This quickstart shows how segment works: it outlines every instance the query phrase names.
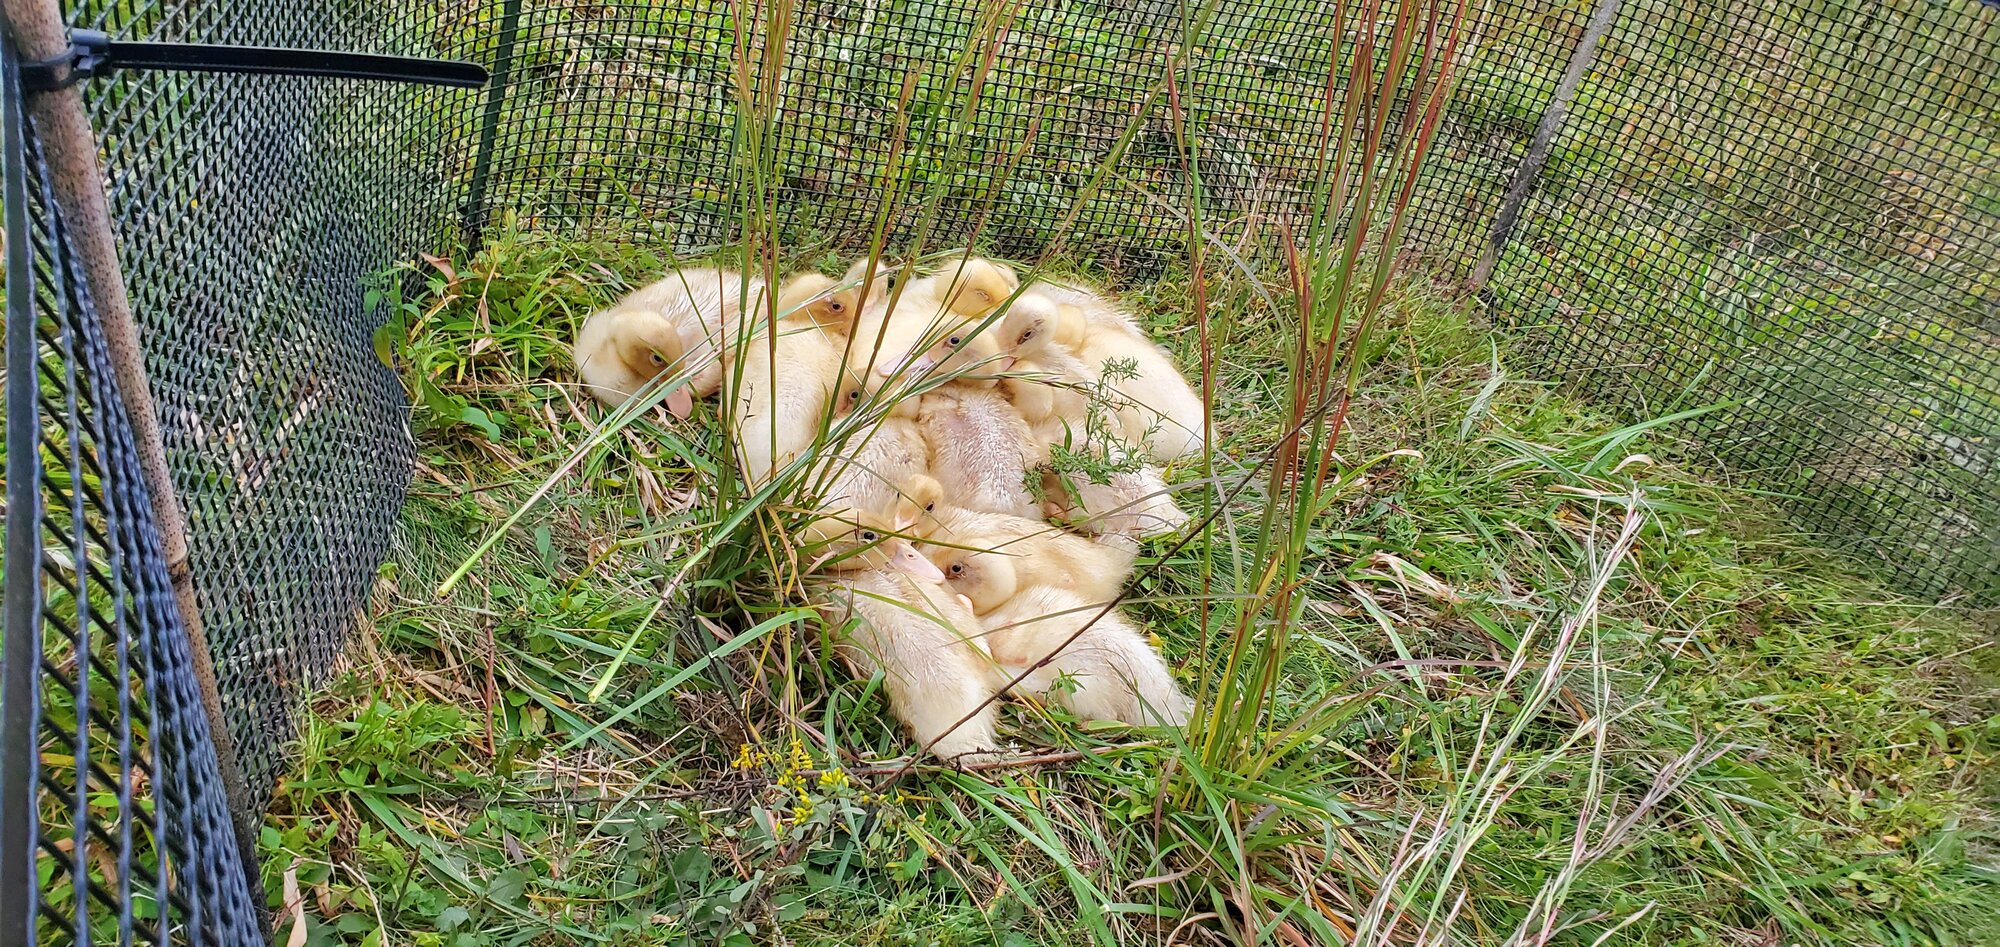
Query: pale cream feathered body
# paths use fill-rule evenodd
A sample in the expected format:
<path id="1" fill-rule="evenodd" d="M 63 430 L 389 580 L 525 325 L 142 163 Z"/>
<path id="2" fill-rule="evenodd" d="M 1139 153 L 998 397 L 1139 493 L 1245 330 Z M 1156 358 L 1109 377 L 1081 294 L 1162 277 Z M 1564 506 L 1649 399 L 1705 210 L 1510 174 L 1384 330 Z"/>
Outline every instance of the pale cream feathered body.
<path id="1" fill-rule="evenodd" d="M 846 338 L 807 319 L 780 321 L 776 334 L 754 338 L 725 367 L 722 389 L 726 398 L 733 393 L 732 440 L 743 475 L 753 484 L 767 481 L 809 447 L 829 417 L 837 385 Z"/>
<path id="2" fill-rule="evenodd" d="M 1091 540 L 1037 519 L 998 513 L 988 513 L 941 505 L 934 511 L 919 548 L 949 577 L 994 556 L 1010 562 L 1015 584 L 1048 585 L 1073 591 L 1087 601 L 1102 602 L 1114 599 L 1128 580 L 1138 548 L 1134 542 L 1115 536 Z M 992 597 L 973 601 L 975 611 L 990 610 L 1011 594 L 1010 588 L 990 584 L 982 590 Z"/>
<path id="3" fill-rule="evenodd" d="M 1186 723 L 1193 704 L 1177 686 L 1162 656 L 1152 648 L 1145 634 L 1116 608 L 1107 611 L 1073 592 L 1047 585 L 1023 590 L 982 619 L 987 629 L 987 644 L 993 660 L 1002 670 L 1020 674 L 1053 655 L 1046 665 L 1030 671 L 1015 689 L 1054 700 L 1081 717 L 1134 724 L 1177 726 Z"/>
<path id="4" fill-rule="evenodd" d="M 1014 690 L 1053 699 L 1081 716 L 1137 724 L 1184 724 L 1192 704 L 1180 691 L 1164 661 L 1140 629 L 1115 608 L 1058 585 L 1026 583 L 1010 557 L 982 554 L 952 561 L 961 568 L 947 571 L 947 586 L 972 602 L 984 629 L 986 650 L 1001 673 L 1011 677 L 1025 675 Z"/>
<path id="5" fill-rule="evenodd" d="M 821 461 L 823 474 L 819 508 L 823 510 L 855 510 L 884 511 L 909 494 L 909 484 L 929 474 L 928 447 L 914 419 L 892 416 L 881 419 L 875 426 L 855 431 L 840 442 L 829 444 Z"/>
<path id="6" fill-rule="evenodd" d="M 1007 324 L 1015 330 L 1032 322 L 1042 324 L 1034 349 L 1053 341 L 1081 362 L 1081 370 L 1065 366 L 1065 373 L 1092 382 L 1102 379 L 1119 432 L 1133 445 L 1144 445 L 1151 459 L 1164 464 L 1201 453 L 1205 418 L 1202 401 L 1164 348 L 1149 338 L 1127 311 L 1085 287 L 1041 282 L 1020 295 Z M 1107 362 L 1130 362 L 1134 372 L 1129 378 L 1106 370 Z M 1016 351 L 1021 359 L 1032 359 L 1030 352 Z M 1022 302 L 1031 304 L 1022 314 Z"/>
<path id="7" fill-rule="evenodd" d="M 978 643 L 985 633 L 982 625 L 960 598 L 939 583 L 896 572 L 869 569 L 822 581 L 827 607 L 821 612 L 836 635 L 837 650 L 864 678 L 880 671 L 892 712 L 903 722 L 919 746 L 931 745 L 931 752 L 941 759 L 964 761 L 997 748 L 997 702 L 993 699 L 1004 682 Z"/>
<path id="8" fill-rule="evenodd" d="M 1044 477 L 1045 513 L 1081 532 L 1092 535 L 1149 538 L 1170 535 L 1179 531 L 1192 517 L 1173 499 L 1171 490 L 1158 467 L 1145 466 L 1135 470 L 1108 473 L 1101 484 L 1081 472 L 1064 475 L 1049 474 Z"/>
<path id="9" fill-rule="evenodd" d="M 1088 566 L 1088 552 L 1064 565 L 1049 562 L 1046 554 L 1003 555 L 998 551 L 965 551 L 931 542 L 923 546 L 942 569 L 947 587 L 964 597 L 986 630 L 986 651 L 1004 675 L 1022 678 L 1015 690 L 1054 700 L 1082 716 L 1136 723 L 1185 723 L 1190 705 L 1165 663 L 1138 626 L 1111 605 L 1117 589 L 1065 587 L 1063 573 Z M 980 525 L 1001 533 L 1025 528 L 980 517 L 958 517 L 946 510 L 934 539 L 958 524 L 968 530 Z M 1131 567 L 1123 549 L 1107 546 L 1105 555 L 1118 555 Z"/>
<path id="10" fill-rule="evenodd" d="M 952 506 L 1031 517 L 1038 511 L 1026 484 L 1027 472 L 1046 457 L 1019 411 L 993 386 L 954 382 L 921 396 L 917 421 L 929 451 L 928 460 L 931 473 L 943 486 L 945 502 Z"/>
<path id="11" fill-rule="evenodd" d="M 1204 404 L 1163 347 L 1135 332 L 1107 325 L 1090 325 L 1075 356 L 1102 380 L 1125 440 L 1136 445 L 1144 445 L 1151 459 L 1164 464 L 1200 454 L 1203 448 Z M 1105 368 L 1115 361 L 1129 363 L 1137 372 L 1127 378 Z"/>
<path id="12" fill-rule="evenodd" d="M 741 313 L 759 309 L 765 288 L 763 279 L 727 269 L 689 266 L 630 293 L 613 308 L 653 312 L 671 321 L 679 330 L 685 345 L 685 369 L 691 373 L 689 385 L 695 396 L 713 395 L 723 380 L 723 362 L 738 333 Z"/>

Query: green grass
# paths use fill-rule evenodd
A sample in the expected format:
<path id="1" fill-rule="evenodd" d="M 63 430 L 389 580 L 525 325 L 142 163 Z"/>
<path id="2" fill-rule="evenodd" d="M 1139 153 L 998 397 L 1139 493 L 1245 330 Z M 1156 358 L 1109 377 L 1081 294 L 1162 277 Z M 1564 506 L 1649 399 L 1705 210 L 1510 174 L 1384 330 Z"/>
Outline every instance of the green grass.
<path id="1" fill-rule="evenodd" d="M 481 254 L 427 277 L 386 336 L 417 393 L 422 466 L 373 610 L 345 669 L 310 709 L 297 770 L 281 783 L 265 837 L 271 888 L 295 865 L 314 943 L 909 944 L 1090 944 L 1175 942 L 1494 943 L 1549 922 L 1560 944 L 1991 943 L 1996 936 L 1993 656 L 1980 619 L 1898 598 L 1848 563 L 1802 547 L 1759 500 L 1673 461 L 1693 453 L 1672 425 L 1625 427 L 1513 367 L 1506 350 L 1423 280 L 1398 281 L 1365 361 L 1341 454 L 1350 463 L 1405 449 L 1356 475 L 1308 525 L 1283 662 L 1247 767 L 1157 734 L 1099 730 L 1014 711 L 1009 735 L 1056 758 L 1045 766 L 969 773 L 872 765 L 908 750 L 875 689 L 830 665 L 816 626 L 790 618 L 747 552 L 715 557 L 663 604 L 661 592 L 715 529 L 707 496 L 718 440 L 708 415 L 686 425 L 642 417 L 558 476 L 603 414 L 573 388 L 562 346 L 583 314 L 665 265 L 619 240 L 585 244 L 512 228 Z M 1217 525 L 1142 580 L 1131 611 L 1156 632 L 1191 693 L 1221 680 L 1235 575 L 1255 568 L 1257 485 Z M 1224 482 L 1286 432 L 1286 328 L 1238 275 L 1211 275 Z M 1128 295 L 1191 365 L 1195 333 L 1176 332 L 1195 292 L 1186 274 L 1173 273 Z M 550 489 L 446 597 L 434 589 L 545 482 Z"/>
<path id="2" fill-rule="evenodd" d="M 944 38 L 908 32 L 915 6 L 889 5 L 880 20 L 788 35 L 794 43 L 853 42 L 836 76 L 778 83 L 781 43 L 734 50 L 678 46 L 688 28 L 728 23 L 722 8 L 688 7 L 659 22 L 603 22 L 595 8 L 552 7 L 529 32 L 500 202 L 518 208 L 489 245 L 401 282 L 378 347 L 409 379 L 424 462 L 372 617 L 345 676 L 321 698 L 269 826 L 274 887 L 291 865 L 318 938 L 425 943 L 1510 944 L 1986 943 L 1994 939 L 1993 666 L 1980 616 L 1905 600 L 1777 526 L 1760 499 L 1683 465 L 1718 448 L 1690 436 L 1710 408 L 1690 391 L 1655 423 L 1621 424 L 1530 376 L 1437 285 L 1392 268 L 1403 226 L 1432 200 L 1396 190 L 1428 153 L 1427 105 L 1448 101 L 1453 71 L 1397 70 L 1426 28 L 1399 5 L 1379 35 L 1331 24 L 1298 62 L 1257 65 L 1233 13 L 1188 12 L 1192 38 L 1145 76 L 1031 74 L 998 40 L 1068 43 L 1080 68 L 1132 55 L 1144 31 L 953 8 Z M 1220 449 L 1175 478 L 1210 524 L 1146 551 L 1127 609 L 1155 633 L 1199 708 L 1185 733 L 1083 727 L 1055 712 L 1014 708 L 1005 731 L 1026 758 L 975 773 L 909 764 L 878 687 L 837 669 L 799 590 L 791 539 L 798 484 L 746 492 L 726 463 L 711 406 L 687 423 L 587 404 L 570 381 L 562 346 L 582 316 L 669 263 L 726 234 L 746 267 L 837 267 L 826 246 L 947 246 L 972 229 L 983 249 L 1042 253 L 1038 267 L 1116 280 L 1189 369 L 1213 375 Z M 1288 140 L 1292 187 L 1314 208 L 1274 245 L 1242 211 L 1241 161 L 1269 116 L 1302 106 L 1334 112 L 1328 166 L 1309 137 Z M 834 128 L 803 122 L 794 95 L 830 96 L 829 115 L 874 115 L 881 127 L 837 142 L 871 187 L 813 179 Z M 1075 162 L 1018 133 L 1061 111 L 1138 99 L 1151 108 L 1091 128 Z M 1323 102 L 1298 84 L 1316 52 L 1346 48 L 1346 91 Z M 647 125 L 593 112 L 601 96 L 668 121 Z M 1497 61 L 1458 60 L 1486 94 Z M 1373 135 L 1376 103 L 1399 116 L 1400 135 Z M 1518 113 L 1520 102 L 1473 94 L 1466 107 Z M 592 44 L 609 35 L 647 51 L 629 60 Z M 610 144 L 568 135 L 579 123 L 628 136 Z M 1716 300 L 1707 288 L 1667 299 L 1694 312 Z M 1351 158 L 1370 174 L 1337 180 L 1327 169 Z M 921 52 L 885 72 L 884 50 Z M 707 168 L 691 189 L 667 172 Z"/>

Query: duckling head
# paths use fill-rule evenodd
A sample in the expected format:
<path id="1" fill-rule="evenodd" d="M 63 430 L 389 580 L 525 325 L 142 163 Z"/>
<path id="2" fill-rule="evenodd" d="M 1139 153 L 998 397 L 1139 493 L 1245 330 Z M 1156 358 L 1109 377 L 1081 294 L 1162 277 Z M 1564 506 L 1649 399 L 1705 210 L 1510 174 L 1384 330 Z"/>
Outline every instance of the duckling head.
<path id="1" fill-rule="evenodd" d="M 913 543 L 903 533 L 915 524 L 919 509 L 904 499 L 890 518 L 867 512 L 851 516 L 844 513 L 819 517 L 802 530 L 808 547 L 818 547 L 816 567 L 827 572 L 842 572 L 886 568 L 901 571 L 920 579 L 936 582 L 943 581 L 946 576 L 930 560 L 918 553 Z"/>
<path id="2" fill-rule="evenodd" d="M 904 358 L 897 367 L 915 377 L 936 373 L 956 373 L 974 370 L 988 373 L 1007 370 L 1015 359 L 1003 354 L 1000 341 L 990 332 L 980 332 L 980 323 L 968 322 L 939 333 L 936 342 L 913 358 Z"/>
<path id="3" fill-rule="evenodd" d="M 965 259 L 951 279 L 951 289 L 945 300 L 946 308 L 962 316 L 973 318 L 981 318 L 991 313 L 1018 290 L 1020 280 L 1013 270 L 1004 264 L 982 258 L 974 257 Z"/>
<path id="4" fill-rule="evenodd" d="M 672 321 L 655 312 L 635 311 L 622 312 L 613 328 L 613 339 L 617 357 L 636 375 L 650 380 L 656 378 L 681 362 L 685 355 L 685 346 L 678 329 Z M 684 383 L 668 394 L 663 404 L 677 417 L 687 418 L 692 410 L 692 399 L 688 386 Z"/>
<path id="5" fill-rule="evenodd" d="M 935 547 L 930 554 L 931 561 L 941 570 L 945 582 L 953 591 L 965 596 L 972 603 L 974 614 L 986 614 L 1013 598 L 1018 590 L 1018 574 L 1008 556 L 1002 553 L 963 548 Z"/>
<path id="6" fill-rule="evenodd" d="M 884 261 L 871 259 L 865 256 L 850 265 L 841 278 L 841 285 L 848 287 L 840 291 L 852 312 L 857 313 L 864 307 L 885 297 L 890 289 L 890 274 L 894 270 Z M 863 295 L 864 286 L 868 292 Z"/>
<path id="7" fill-rule="evenodd" d="M 1012 355 L 1016 359 L 1031 359 L 1056 345 L 1073 348 L 1081 343 L 1087 322 L 1081 310 L 1074 306 L 1062 304 L 1042 293 L 1031 289 L 1015 299 L 996 329 L 1000 349 Z"/>
<path id="8" fill-rule="evenodd" d="M 927 537 L 934 533 L 939 525 L 936 517 L 937 509 L 943 498 L 944 492 L 940 482 L 926 474 L 913 474 L 900 487 L 901 497 L 898 504 L 898 518 L 908 517 L 911 522 L 908 531 L 920 537 Z"/>
<path id="9" fill-rule="evenodd" d="M 841 386 L 836 393 L 833 408 L 833 418 L 844 418 L 863 405 L 871 403 L 892 380 L 886 375 L 878 373 L 875 377 L 867 377 L 858 366 L 851 366 L 843 373 Z M 884 417 L 917 418 L 921 401 L 914 394 L 891 393 L 892 400 L 887 403 Z"/>
<path id="10" fill-rule="evenodd" d="M 793 277 L 781 284 L 776 293 L 776 303 L 781 319 L 788 314 L 807 316 L 822 327 L 845 333 L 851 328 L 857 308 L 858 293 L 853 291 L 836 291 L 837 281 L 818 273 L 805 273 Z"/>

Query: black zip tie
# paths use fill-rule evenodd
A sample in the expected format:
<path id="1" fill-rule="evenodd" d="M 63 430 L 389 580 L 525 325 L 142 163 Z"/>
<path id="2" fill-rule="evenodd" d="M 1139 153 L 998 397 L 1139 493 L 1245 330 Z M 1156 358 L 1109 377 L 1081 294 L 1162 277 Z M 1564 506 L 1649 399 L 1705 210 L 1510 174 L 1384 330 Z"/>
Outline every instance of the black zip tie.
<path id="1" fill-rule="evenodd" d="M 64 55 L 19 66 L 22 86 L 28 92 L 55 91 L 118 69 L 160 70 L 348 78 L 467 88 L 483 88 L 489 76 L 486 69 L 474 63 L 411 57 L 292 48 L 116 41 L 103 31 L 70 30 L 70 48 Z"/>

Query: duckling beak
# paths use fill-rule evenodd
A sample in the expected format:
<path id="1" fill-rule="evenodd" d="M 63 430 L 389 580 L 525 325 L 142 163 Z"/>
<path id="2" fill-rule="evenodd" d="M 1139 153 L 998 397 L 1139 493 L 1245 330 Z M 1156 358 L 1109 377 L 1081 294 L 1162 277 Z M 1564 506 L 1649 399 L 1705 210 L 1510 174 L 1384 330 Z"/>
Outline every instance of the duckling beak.
<path id="1" fill-rule="evenodd" d="M 685 419 L 692 414 L 692 397 L 686 385 L 682 385 L 667 394 L 664 403 L 668 411 L 676 418 Z"/>
<path id="2" fill-rule="evenodd" d="M 927 558 L 917 552 L 913 545 L 903 540 L 895 540 L 888 546 L 889 566 L 921 579 L 933 582 L 943 582 L 945 577 L 941 570 Z"/>
<path id="3" fill-rule="evenodd" d="M 998 368 L 998 372 L 1004 372 L 1011 371 L 1018 362 L 1018 357 L 1013 355 L 1006 355 L 1001 358 Z"/>
<path id="4" fill-rule="evenodd" d="M 887 378 L 902 373 L 911 378 L 919 377 L 928 372 L 936 363 L 936 359 L 927 352 L 919 356 L 906 355 L 894 360 L 877 364 L 877 371 L 883 377 Z"/>

